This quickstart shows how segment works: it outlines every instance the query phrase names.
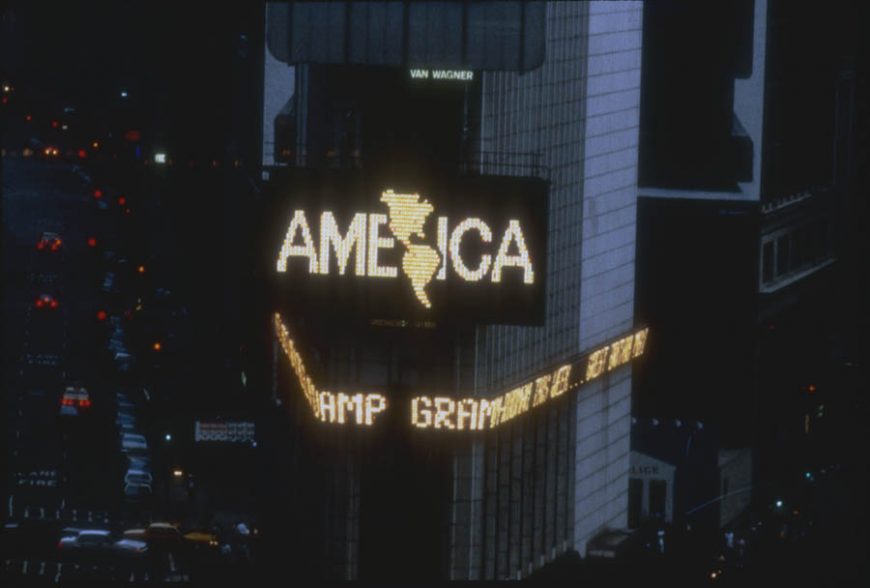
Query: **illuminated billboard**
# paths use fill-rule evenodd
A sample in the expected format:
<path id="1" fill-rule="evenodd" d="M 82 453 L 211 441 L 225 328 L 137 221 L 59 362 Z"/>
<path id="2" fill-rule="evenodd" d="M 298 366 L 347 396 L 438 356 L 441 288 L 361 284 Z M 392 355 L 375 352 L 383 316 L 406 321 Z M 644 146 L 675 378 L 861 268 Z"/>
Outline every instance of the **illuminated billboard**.
<path id="1" fill-rule="evenodd" d="M 394 175 L 364 176 L 360 173 L 296 169 L 280 171 L 270 186 L 267 250 L 276 306 L 295 313 L 322 311 L 372 320 L 401 319 L 443 322 L 471 322 L 513 324 L 541 324 L 544 314 L 546 259 L 547 182 L 536 178 L 485 176 L 421 178 L 410 179 Z"/>
<path id="2" fill-rule="evenodd" d="M 642 328 L 626 334 L 612 342 L 580 356 L 574 360 L 560 365 L 504 392 L 495 395 L 461 398 L 445 395 L 415 395 L 399 409 L 408 411 L 406 420 L 413 428 L 446 431 L 482 431 L 494 429 L 511 421 L 527 412 L 552 401 L 642 356 L 646 349 L 649 328 Z M 280 315 L 276 313 L 273 317 L 276 335 L 293 369 L 300 387 L 316 419 L 329 424 L 350 424 L 371 426 L 379 416 L 388 409 L 387 396 L 381 392 L 332 392 L 318 389 L 305 367 L 302 359 Z"/>

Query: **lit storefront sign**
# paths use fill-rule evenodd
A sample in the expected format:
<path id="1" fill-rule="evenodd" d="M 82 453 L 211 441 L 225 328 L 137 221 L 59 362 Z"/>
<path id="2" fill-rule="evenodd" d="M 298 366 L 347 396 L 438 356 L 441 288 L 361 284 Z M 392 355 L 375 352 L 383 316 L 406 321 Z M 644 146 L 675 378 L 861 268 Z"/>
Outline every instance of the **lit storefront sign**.
<path id="1" fill-rule="evenodd" d="M 313 172 L 296 171 L 282 188 L 278 188 L 267 223 L 272 222 L 270 272 L 273 280 L 276 307 L 290 305 L 295 313 L 303 307 L 307 313 L 321 311 L 364 319 L 515 324 L 540 324 L 543 318 L 546 253 L 546 183 L 540 179 L 486 176 L 446 179 L 440 182 L 384 181 L 355 177 L 317 175 Z"/>
<path id="2" fill-rule="evenodd" d="M 644 354 L 649 328 L 644 328 L 628 334 L 610 343 L 494 397 L 457 398 L 446 396 L 418 396 L 411 398 L 409 420 L 413 428 L 451 431 L 481 431 L 494 429 L 541 405 L 554 400 L 630 362 Z M 378 415 L 387 410 L 388 402 L 385 395 L 378 393 L 335 393 L 318 390 L 307 373 L 301 358 L 280 316 L 277 312 L 274 317 L 276 333 L 283 349 L 289 360 L 303 392 L 317 419 L 323 422 L 341 424 L 372 425 Z"/>

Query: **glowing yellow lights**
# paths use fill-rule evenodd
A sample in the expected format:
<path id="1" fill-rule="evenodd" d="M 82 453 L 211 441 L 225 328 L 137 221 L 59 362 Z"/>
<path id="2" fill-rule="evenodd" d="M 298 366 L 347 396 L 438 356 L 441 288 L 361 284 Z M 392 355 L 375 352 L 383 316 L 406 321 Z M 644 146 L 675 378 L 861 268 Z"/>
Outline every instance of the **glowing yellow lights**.
<path id="1" fill-rule="evenodd" d="M 599 348 L 571 363 L 565 364 L 548 373 L 541 375 L 494 398 L 468 398 L 460 399 L 441 396 L 418 396 L 411 400 L 410 420 L 413 427 L 423 429 L 450 430 L 489 430 L 515 419 L 521 415 L 593 380 L 643 354 L 649 329 L 645 328 L 627 335 L 612 343 Z"/>
<path id="2" fill-rule="evenodd" d="M 274 325 L 279 342 L 290 362 L 307 402 L 318 420 L 328 423 L 365 425 L 370 426 L 374 423 L 375 417 L 386 410 L 388 405 L 387 398 L 379 393 L 369 394 L 359 393 L 351 395 L 340 392 L 336 394 L 326 391 L 318 391 L 307 371 L 301 356 L 297 350 L 279 314 L 274 314 Z"/>
<path id="3" fill-rule="evenodd" d="M 183 471 L 179 469 L 175 469 L 174 471 L 173 469 L 173 476 L 176 477 L 182 477 L 183 475 Z"/>
<path id="4" fill-rule="evenodd" d="M 387 204 L 389 209 L 389 227 L 395 236 L 405 247 L 406 251 L 402 259 L 402 270 L 411 282 L 413 291 L 418 300 L 428 309 L 432 306 L 425 289 L 437 271 L 442 260 L 435 250 L 427 245 L 411 243 L 411 236 L 426 238 L 423 227 L 427 218 L 434 210 L 433 205 L 426 200 L 420 198 L 419 194 L 396 194 L 392 189 L 382 192 L 381 201 Z"/>
<path id="5" fill-rule="evenodd" d="M 489 430 L 506 423 L 533 409 L 559 397 L 622 365 L 643 354 L 649 329 L 645 328 L 629 334 L 612 343 L 599 348 L 575 361 L 560 366 L 493 398 L 452 398 L 448 396 L 416 396 L 410 400 L 410 420 L 413 428 L 458 431 L 480 431 Z M 279 314 L 274 313 L 274 325 L 279 342 L 290 362 L 305 397 L 318 420 L 331 424 L 372 426 L 379 415 L 387 411 L 390 403 L 385 395 L 378 393 L 357 393 L 333 392 L 317 389 L 307 372 L 301 356 Z"/>
<path id="6" fill-rule="evenodd" d="M 468 230 L 476 230 L 480 234 L 481 240 L 485 243 L 491 243 L 492 239 L 492 233 L 490 227 L 484 222 L 477 218 L 467 218 L 460 223 L 453 232 L 449 243 L 453 266 L 454 270 L 464 279 L 468 281 L 479 281 L 488 273 L 491 262 L 491 255 L 487 254 L 483 254 L 479 265 L 476 270 L 471 270 L 467 267 L 462 259 L 460 252 L 460 244 L 463 237 Z"/>
<path id="7" fill-rule="evenodd" d="M 492 429 L 513 419 L 550 399 L 560 396 L 567 390 L 572 366 L 568 364 L 557 368 L 552 374 L 547 374 L 513 389 L 506 393 L 493 399 L 475 398 L 456 399 L 438 396 L 434 397 L 421 396 L 411 399 L 411 424 L 417 428 L 424 428 L 455 430 L 479 430 Z"/>
<path id="8" fill-rule="evenodd" d="M 321 420 L 321 409 L 317 390 L 311 379 L 307 374 L 301 355 L 297 351 L 286 327 L 281 319 L 280 315 L 276 313 L 274 316 L 274 324 L 277 336 L 282 348 L 287 356 L 296 375 L 304 396 L 314 412 L 316 417 Z"/>
<path id="9" fill-rule="evenodd" d="M 378 278 L 398 278 L 400 268 L 379 264 L 379 251 L 394 249 L 397 240 L 404 249 L 400 269 L 410 282 L 413 294 L 423 307 L 433 308 L 428 288 L 433 279 L 446 281 L 449 267 L 464 281 L 479 282 L 490 276 L 492 283 L 501 283 L 504 268 L 523 269 L 523 284 L 532 285 L 535 281 L 535 273 L 520 223 L 517 219 L 510 219 L 495 255 L 483 252 L 473 270 L 463 257 L 462 244 L 467 233 L 473 230 L 479 234 L 480 242 L 486 245 L 493 243 L 493 228 L 480 218 L 471 217 L 461 220 L 451 232 L 446 216 L 436 217 L 436 247 L 418 241 L 426 238 L 424 226 L 435 209 L 433 204 L 418 194 L 401 194 L 388 189 L 382 192 L 380 200 L 388 206 L 389 214 L 356 212 L 343 235 L 332 211 L 322 211 L 320 215 L 319 251 L 304 210 L 295 210 L 279 251 L 276 263 L 276 272 L 287 273 L 289 257 L 307 257 L 308 274 L 331 275 L 337 265 L 339 275 L 345 275 L 352 255 L 354 275 Z M 382 235 L 382 226 L 386 224 L 393 236 Z M 336 258 L 336 264 L 329 263 L 333 250 Z"/>
<path id="10" fill-rule="evenodd" d="M 371 426 L 376 415 L 386 410 L 387 406 L 387 398 L 380 394 L 370 394 L 358 393 L 351 396 L 344 393 L 334 394 L 330 392 L 324 391 L 319 393 L 321 420 L 325 422 L 343 424 L 351 422 L 351 415 L 355 424 Z"/>
<path id="11" fill-rule="evenodd" d="M 291 256 L 303 256 L 308 258 L 309 262 L 309 273 L 318 273 L 318 262 L 317 255 L 308 224 L 303 210 L 296 210 L 289 226 L 278 257 L 277 264 L 277 272 L 287 272 L 287 259 Z M 299 230 L 303 241 L 303 245 L 293 245 L 294 238 Z"/>
<path id="12" fill-rule="evenodd" d="M 380 227 L 388 222 L 387 215 L 374 213 L 369 215 L 368 248 L 368 275 L 372 277 L 391 278 L 397 277 L 398 273 L 398 268 L 391 266 L 379 266 L 378 253 L 379 249 L 390 249 L 394 247 L 395 243 L 395 239 L 391 237 L 380 237 Z"/>
<path id="13" fill-rule="evenodd" d="M 332 213 L 327 211 L 322 213 L 320 225 L 321 230 L 320 237 L 320 274 L 328 274 L 330 269 L 330 244 L 335 249 L 338 265 L 339 275 L 344 275 L 351 252 L 356 248 L 354 271 L 356 276 L 364 276 L 366 272 L 365 246 L 366 238 L 366 215 L 362 213 L 357 213 L 351 222 L 345 237 L 342 237 Z"/>
<path id="14" fill-rule="evenodd" d="M 519 267 L 523 269 L 523 282 L 526 284 L 534 284 L 534 274 L 528 250 L 526 246 L 524 237 L 518 220 L 510 220 L 508 228 L 503 237 L 492 270 L 492 281 L 497 283 L 501 281 L 501 275 L 503 267 Z M 518 251 L 518 255 L 508 255 L 508 250 L 512 242 L 515 243 Z"/>

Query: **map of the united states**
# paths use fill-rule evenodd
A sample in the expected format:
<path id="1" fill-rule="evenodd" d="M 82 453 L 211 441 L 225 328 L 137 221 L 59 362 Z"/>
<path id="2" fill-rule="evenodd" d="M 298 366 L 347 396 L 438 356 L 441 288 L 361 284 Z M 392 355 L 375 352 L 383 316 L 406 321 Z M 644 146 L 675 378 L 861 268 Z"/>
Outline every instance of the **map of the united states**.
<path id="1" fill-rule="evenodd" d="M 436 250 L 428 245 L 411 243 L 411 237 L 425 238 L 423 227 L 427 218 L 434 210 L 434 206 L 425 199 L 421 200 L 419 194 L 396 194 L 391 189 L 382 193 L 381 201 L 387 203 L 389 210 L 389 227 L 395 236 L 405 247 L 406 251 L 402 259 L 402 270 L 409 279 L 416 297 L 427 308 L 431 308 L 431 303 L 424 289 L 431 281 L 441 262 L 440 257 Z"/>

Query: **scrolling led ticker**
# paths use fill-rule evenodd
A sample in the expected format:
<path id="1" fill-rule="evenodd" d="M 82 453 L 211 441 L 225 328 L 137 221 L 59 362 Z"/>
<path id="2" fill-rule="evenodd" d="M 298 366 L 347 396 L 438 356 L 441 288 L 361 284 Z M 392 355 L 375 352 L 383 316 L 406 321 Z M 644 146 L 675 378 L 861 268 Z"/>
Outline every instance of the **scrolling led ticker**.
<path id="1" fill-rule="evenodd" d="M 410 398 L 410 424 L 416 429 L 427 429 L 449 431 L 481 431 L 494 429 L 537 407 L 552 401 L 628 363 L 644 353 L 649 328 L 643 328 L 627 334 L 612 343 L 607 344 L 494 397 L 473 397 L 459 398 L 443 395 L 432 396 L 426 395 Z M 277 312 L 274 316 L 276 335 L 289 361 L 307 401 L 317 419 L 329 424 L 372 426 L 379 415 L 388 409 L 386 394 L 358 392 L 335 392 L 318 389 L 307 372 L 302 359 L 280 316 Z"/>

